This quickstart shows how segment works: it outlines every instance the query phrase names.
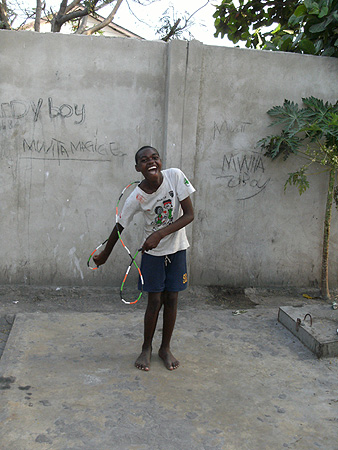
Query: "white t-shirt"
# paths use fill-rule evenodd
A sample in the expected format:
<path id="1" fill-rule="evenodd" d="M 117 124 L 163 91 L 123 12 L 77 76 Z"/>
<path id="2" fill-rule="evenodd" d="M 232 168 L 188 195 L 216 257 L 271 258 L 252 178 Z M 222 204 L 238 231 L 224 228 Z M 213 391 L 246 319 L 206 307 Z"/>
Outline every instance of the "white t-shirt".
<path id="1" fill-rule="evenodd" d="M 156 192 L 148 194 L 137 186 L 127 199 L 120 215 L 118 221 L 125 229 L 137 212 L 142 212 L 145 220 L 143 243 L 149 235 L 156 231 L 169 225 L 178 219 L 183 213 L 180 203 L 196 190 L 193 187 L 180 169 L 173 168 L 162 170 L 163 180 Z M 148 254 L 156 256 L 162 256 L 172 254 L 178 251 L 187 249 L 189 245 L 186 235 L 185 227 L 163 238 L 157 247 L 147 252 Z"/>

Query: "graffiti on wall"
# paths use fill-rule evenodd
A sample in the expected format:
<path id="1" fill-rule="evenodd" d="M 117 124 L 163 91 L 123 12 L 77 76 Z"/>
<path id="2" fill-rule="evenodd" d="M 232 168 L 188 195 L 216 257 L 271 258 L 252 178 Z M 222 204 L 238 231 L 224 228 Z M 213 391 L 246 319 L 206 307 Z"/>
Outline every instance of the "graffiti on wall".
<path id="1" fill-rule="evenodd" d="M 216 179 L 223 180 L 226 188 L 234 191 L 236 200 L 247 200 L 256 196 L 262 193 L 269 183 L 271 178 L 266 174 L 265 163 L 265 157 L 261 152 L 257 151 L 246 150 L 240 149 L 223 152 L 221 163 L 221 167 L 213 173 Z M 247 133 L 251 122 L 230 123 L 225 120 L 221 123 L 214 122 L 213 133 L 213 140 L 217 142 L 217 147 L 227 145 L 229 136 L 233 139 L 236 135 Z"/>
<path id="2" fill-rule="evenodd" d="M 113 156 L 120 157 L 126 155 L 119 148 L 115 142 L 101 143 L 96 140 L 92 141 L 78 141 L 74 142 L 70 141 L 65 142 L 55 138 L 53 138 L 49 141 L 29 140 L 23 139 L 23 151 L 26 158 L 35 159 L 33 158 L 42 159 L 66 159 L 70 160 L 85 154 L 91 154 L 93 158 L 99 155 L 109 157 Z M 85 159 L 91 161 L 94 159 Z"/>
<path id="3" fill-rule="evenodd" d="M 12 128 L 23 118 L 27 118 L 36 123 L 42 116 L 48 116 L 51 120 L 59 117 L 63 119 L 72 119 L 74 124 L 81 125 L 85 120 L 85 105 L 71 104 L 66 103 L 56 104 L 53 98 L 49 97 L 46 102 L 42 97 L 35 101 L 12 100 L 0 104 L 0 110 L 1 128 L 6 129 L 7 127 Z"/>
<path id="4" fill-rule="evenodd" d="M 251 125 L 251 122 L 247 122 L 245 121 L 238 123 L 233 124 L 229 122 L 225 119 L 224 121 L 220 123 L 214 122 L 213 133 L 213 139 L 215 140 L 219 135 L 233 133 L 231 134 L 244 133 L 249 125 Z"/>
<path id="5" fill-rule="evenodd" d="M 215 176 L 218 179 L 224 179 L 226 187 L 230 189 L 234 189 L 238 191 L 237 200 L 247 200 L 260 194 L 267 186 L 271 178 L 265 175 L 265 169 L 262 155 L 258 152 L 253 151 L 242 154 L 227 153 L 223 155 L 223 160 L 221 173 Z"/>
<path id="6" fill-rule="evenodd" d="M 90 139 L 68 140 L 65 138 L 59 138 L 54 136 L 50 138 L 29 138 L 25 136 L 22 137 L 21 158 L 26 159 L 65 160 L 101 161 L 110 161 L 112 157 L 116 157 L 123 158 L 126 154 L 120 150 L 118 143 L 105 137 L 100 143 L 96 133 L 95 137 Z M 0 132 L 15 129 L 28 122 L 33 124 L 47 120 L 54 122 L 60 119 L 67 122 L 70 126 L 79 126 L 85 123 L 86 117 L 86 108 L 85 104 L 70 103 L 64 102 L 57 102 L 51 97 L 44 99 L 40 97 L 36 100 L 27 101 L 15 99 L 7 102 L 0 103 Z M 0 151 L 0 159 L 9 154 L 9 150 L 5 151 L 8 146 L 3 146 L 4 151 Z"/>

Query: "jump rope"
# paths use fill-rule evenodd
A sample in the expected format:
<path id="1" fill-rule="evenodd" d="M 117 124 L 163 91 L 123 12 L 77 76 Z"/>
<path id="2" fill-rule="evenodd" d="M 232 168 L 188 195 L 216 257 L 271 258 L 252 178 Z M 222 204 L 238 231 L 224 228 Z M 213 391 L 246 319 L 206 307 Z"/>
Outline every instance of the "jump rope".
<path id="1" fill-rule="evenodd" d="M 118 225 L 119 221 L 119 214 L 118 210 L 121 199 L 128 188 L 135 184 L 139 184 L 139 181 L 135 181 L 126 186 L 122 191 L 118 199 L 116 207 L 116 227 L 118 235 L 119 240 L 130 257 L 131 261 L 127 268 L 126 272 L 121 285 L 120 292 L 120 297 L 122 301 L 126 304 L 136 304 L 140 299 L 142 297 L 143 291 L 144 280 L 140 269 L 136 261 L 136 258 L 142 249 L 143 248 L 139 248 L 133 257 L 129 249 L 122 240 Z M 141 290 L 138 297 L 135 301 L 126 301 L 123 296 L 123 291 L 126 280 L 133 264 L 138 271 L 140 277 L 141 285 Z M 87 266 L 92 270 L 98 270 L 99 266 L 94 267 L 90 266 L 90 262 L 93 256 L 101 247 L 107 243 L 108 239 L 107 239 L 99 245 L 91 254 L 87 262 Z"/>

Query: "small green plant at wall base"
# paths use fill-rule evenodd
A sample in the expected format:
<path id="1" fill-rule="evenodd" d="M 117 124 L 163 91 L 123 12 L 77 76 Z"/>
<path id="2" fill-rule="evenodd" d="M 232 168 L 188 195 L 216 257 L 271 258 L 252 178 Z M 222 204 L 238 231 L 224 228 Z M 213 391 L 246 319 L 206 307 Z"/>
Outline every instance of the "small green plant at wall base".
<path id="1" fill-rule="evenodd" d="M 270 135 L 259 141 L 257 145 L 265 151 L 265 155 L 273 159 L 282 156 L 285 161 L 290 155 L 295 154 L 304 158 L 304 164 L 289 175 L 284 186 L 284 191 L 289 184 L 297 187 L 301 196 L 310 186 L 308 176 L 325 171 L 328 175 L 328 186 L 325 211 L 321 279 L 321 292 L 323 299 L 330 299 L 328 279 L 329 243 L 333 201 L 338 205 L 338 185 L 335 186 L 338 169 L 338 102 L 332 104 L 313 97 L 301 99 L 305 107 L 299 107 L 297 103 L 285 100 L 283 106 L 275 106 L 267 112 L 273 119 L 272 125 L 278 125 L 283 127 L 282 131 L 275 135 Z M 315 168 L 314 172 L 309 173 L 310 168 Z"/>

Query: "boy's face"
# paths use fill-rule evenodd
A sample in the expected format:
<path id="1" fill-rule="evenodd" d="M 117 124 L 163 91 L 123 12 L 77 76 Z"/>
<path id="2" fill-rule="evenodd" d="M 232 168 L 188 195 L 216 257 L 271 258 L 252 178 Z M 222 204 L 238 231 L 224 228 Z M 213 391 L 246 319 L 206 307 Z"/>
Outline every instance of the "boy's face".
<path id="1" fill-rule="evenodd" d="M 137 163 L 135 167 L 137 172 L 141 172 L 145 179 L 153 180 L 161 174 L 162 164 L 160 157 L 157 151 L 153 149 L 149 148 L 145 148 L 145 149 L 141 151 L 138 155 L 137 159 Z"/>

